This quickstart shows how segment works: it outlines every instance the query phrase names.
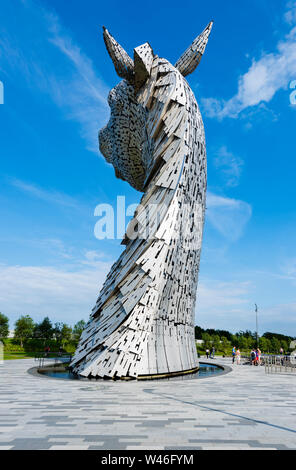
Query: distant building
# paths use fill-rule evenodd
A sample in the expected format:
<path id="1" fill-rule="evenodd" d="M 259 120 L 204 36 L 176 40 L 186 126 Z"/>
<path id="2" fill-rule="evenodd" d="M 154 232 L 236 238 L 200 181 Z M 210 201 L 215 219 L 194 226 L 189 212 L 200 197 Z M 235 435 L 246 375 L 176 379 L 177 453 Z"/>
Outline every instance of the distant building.
<path id="1" fill-rule="evenodd" d="M 14 336 L 15 330 L 9 330 L 8 338 L 13 338 Z"/>

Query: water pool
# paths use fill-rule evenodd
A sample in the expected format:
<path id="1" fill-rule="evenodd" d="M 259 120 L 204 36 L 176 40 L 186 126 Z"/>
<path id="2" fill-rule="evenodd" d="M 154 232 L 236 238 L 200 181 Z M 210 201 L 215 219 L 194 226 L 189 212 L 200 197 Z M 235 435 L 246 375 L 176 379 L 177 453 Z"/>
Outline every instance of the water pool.
<path id="1" fill-rule="evenodd" d="M 182 375 L 175 377 L 170 378 L 152 379 L 155 380 L 180 380 L 199 379 L 221 374 L 225 373 L 225 369 L 221 366 L 214 364 L 205 363 L 199 362 L 199 370 L 194 374 Z M 39 374 L 47 376 L 53 378 L 67 380 L 74 380 L 93 381 L 97 382 L 103 379 L 90 379 L 79 377 L 66 370 L 54 370 L 54 368 L 45 368 L 44 370 L 40 369 L 38 370 Z"/>

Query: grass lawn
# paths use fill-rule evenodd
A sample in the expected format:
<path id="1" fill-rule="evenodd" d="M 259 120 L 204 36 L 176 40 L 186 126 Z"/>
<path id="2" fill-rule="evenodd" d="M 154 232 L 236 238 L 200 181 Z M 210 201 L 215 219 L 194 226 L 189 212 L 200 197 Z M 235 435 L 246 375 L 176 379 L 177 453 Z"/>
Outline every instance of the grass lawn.
<path id="1" fill-rule="evenodd" d="M 4 350 L 4 355 L 3 359 L 5 360 L 9 360 L 22 359 L 35 357 L 35 353 L 33 353 L 27 352 L 29 353 L 23 352 L 5 352 Z"/>

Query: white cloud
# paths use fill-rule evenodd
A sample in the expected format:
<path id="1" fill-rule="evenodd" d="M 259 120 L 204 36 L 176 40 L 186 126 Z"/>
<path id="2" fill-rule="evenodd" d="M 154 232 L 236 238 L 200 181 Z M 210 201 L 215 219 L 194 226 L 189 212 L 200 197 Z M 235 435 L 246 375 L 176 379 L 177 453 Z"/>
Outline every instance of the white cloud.
<path id="1" fill-rule="evenodd" d="M 284 303 L 269 307 L 265 309 L 261 309 L 260 314 L 261 318 L 264 319 L 264 322 L 271 322 L 281 326 L 282 329 L 283 325 L 288 335 L 289 333 L 293 336 L 296 336 L 296 302 L 292 302 L 290 303 Z M 289 331 L 289 326 L 293 326 L 293 329 Z"/>
<path id="2" fill-rule="evenodd" d="M 31 244 L 35 247 L 39 246 L 48 253 L 58 257 L 63 260 L 72 260 L 74 257 L 73 252 L 74 254 L 74 248 L 65 244 L 62 240 L 55 238 L 47 238 L 43 239 L 30 239 Z"/>
<path id="3" fill-rule="evenodd" d="M 223 281 L 206 279 L 201 279 L 198 288 L 197 294 L 196 317 L 196 323 L 204 328 L 215 328 L 226 329 L 232 331 L 236 331 L 253 327 L 250 321 L 250 317 L 248 312 L 250 308 L 250 299 L 252 287 L 250 282 L 231 281 L 227 282 Z"/>
<path id="4" fill-rule="evenodd" d="M 278 42 L 277 47 L 275 52 L 268 53 L 264 52 L 258 60 L 253 59 L 252 64 L 247 72 L 239 77 L 238 82 L 238 90 L 236 94 L 228 100 L 213 98 L 206 98 L 202 100 L 204 111 L 208 116 L 222 119 L 226 117 L 235 118 L 244 110 L 250 107 L 258 106 L 261 103 L 268 103 L 280 89 L 287 89 L 290 81 L 296 77 L 296 27 L 293 27 L 288 35 Z M 295 3 L 293 3 L 287 13 L 285 18 L 292 24 L 296 22 L 295 11 Z"/>
<path id="5" fill-rule="evenodd" d="M 281 273 L 283 274 L 277 274 L 278 277 L 289 280 L 296 284 L 296 258 L 294 257 L 290 257 L 292 258 L 286 259 L 284 260 L 281 266 Z"/>
<path id="6" fill-rule="evenodd" d="M 96 300 L 100 289 L 111 266 L 111 262 L 105 262 L 99 259 L 101 255 L 90 252 L 86 256 L 86 266 L 82 259 L 80 265 L 71 270 L 64 267 L 59 268 L 48 266 L 14 266 L 0 265 L 0 310 L 9 316 L 11 328 L 18 317 L 22 314 L 30 314 L 35 321 L 41 321 L 47 314 L 53 322 L 62 321 L 72 325 L 82 318 L 87 319 Z M 198 287 L 196 313 L 196 323 L 205 328 L 215 328 L 226 329 L 234 332 L 243 329 L 255 330 L 254 306 L 252 300 L 254 296 L 254 285 L 248 281 L 224 281 L 212 279 L 201 279 Z M 260 306 L 259 318 L 260 333 L 267 331 L 275 331 L 295 335 L 296 311 L 296 302 L 266 307 Z M 88 260 L 93 260 L 97 261 L 94 267 L 87 265 Z"/>
<path id="7" fill-rule="evenodd" d="M 98 153 L 98 144 L 97 139 L 98 131 L 107 120 L 109 111 L 106 99 L 109 89 L 100 78 L 98 72 L 92 62 L 73 40 L 69 34 L 65 32 L 58 17 L 32 0 L 21 3 L 15 12 L 14 29 L 18 29 L 18 35 L 14 37 L 10 31 L 5 31 L 0 40 L 0 69 L 12 78 L 13 74 L 17 80 L 25 79 L 32 92 L 40 91 L 49 95 L 54 102 L 63 112 L 65 117 L 79 123 L 82 137 L 86 140 L 88 150 Z"/>
<path id="8" fill-rule="evenodd" d="M 274 305 L 261 306 L 259 310 L 259 326 L 261 330 L 261 333 L 263 333 L 262 329 L 262 325 L 265 332 L 267 331 L 285 334 L 296 338 L 296 302 L 290 302 L 288 303 L 282 303 Z"/>
<path id="9" fill-rule="evenodd" d="M 239 282 L 235 281 L 229 282 L 213 280 L 208 280 L 206 281 L 201 281 L 198 291 L 199 291 L 199 304 L 201 308 L 210 309 L 214 312 L 226 307 L 231 309 L 247 303 L 249 301 L 245 298 L 249 293 L 250 282 Z"/>
<path id="10" fill-rule="evenodd" d="M 292 25 L 296 23 L 296 2 L 294 1 L 289 1 L 287 4 L 287 10 L 284 16 L 285 20 L 288 24 Z"/>
<path id="11" fill-rule="evenodd" d="M 216 168 L 221 170 L 226 182 L 226 186 L 233 187 L 238 186 L 242 168 L 244 163 L 242 159 L 234 154 L 228 150 L 226 146 L 222 146 L 216 153 L 216 157 L 214 159 L 214 164 Z"/>
<path id="12" fill-rule="evenodd" d="M 35 321 L 40 321 L 46 314 L 54 321 L 62 321 L 73 324 L 82 318 L 87 319 L 95 302 L 110 267 L 111 263 L 97 260 L 95 267 L 80 267 L 73 270 L 48 266 L 14 266 L 0 265 L 0 299 L 1 311 L 8 315 L 12 323 L 22 314 L 30 314 Z"/>
<path id="13" fill-rule="evenodd" d="M 254 310 L 254 301 L 256 290 L 256 282 L 231 280 L 233 281 L 224 281 L 212 279 L 202 279 L 201 277 L 197 292 L 196 317 L 196 324 L 204 328 L 208 328 L 225 329 L 234 332 L 248 329 L 255 332 L 256 324 L 256 320 Z M 267 331 L 275 332 L 293 336 L 296 336 L 296 302 L 269 304 L 269 300 L 260 302 L 259 298 L 259 310 L 258 314 L 259 322 L 259 335 Z"/>
<path id="14" fill-rule="evenodd" d="M 244 330 L 248 329 L 252 331 L 256 330 L 256 322 L 254 310 L 254 283 L 247 281 L 224 281 L 205 279 L 201 279 L 198 288 L 197 294 L 196 317 L 196 324 L 204 328 L 226 329 L 234 333 L 240 330 Z M 260 304 L 259 309 L 259 334 L 269 331 L 294 336 L 296 336 L 296 302 L 282 303 L 274 305 L 269 305 L 265 303 Z"/>
<path id="15" fill-rule="evenodd" d="M 88 143 L 88 149 L 98 153 L 98 144 L 97 139 L 98 131 L 108 116 L 109 110 L 107 103 L 108 87 L 101 81 L 96 72 L 91 61 L 73 41 L 71 37 L 67 36 L 62 30 L 57 17 L 52 15 L 48 15 L 49 21 L 49 30 L 53 35 L 49 38 L 49 42 L 56 46 L 61 53 L 72 63 L 74 71 L 69 83 L 62 82 L 54 77 L 51 78 L 52 82 L 52 91 L 54 98 L 58 105 L 68 110 L 68 117 L 75 120 L 81 124 L 82 130 L 82 134 Z"/>
<path id="16" fill-rule="evenodd" d="M 211 224 L 215 228 L 226 238 L 232 241 L 236 241 L 242 234 L 244 229 L 252 214 L 252 209 L 250 205 L 243 201 L 231 198 L 224 197 L 216 195 L 208 191 L 207 198 L 207 207 L 206 218 Z"/>
<path id="17" fill-rule="evenodd" d="M 85 253 L 85 260 L 81 261 L 82 264 L 90 266 L 95 268 L 100 269 L 102 262 L 106 257 L 106 254 L 103 252 L 99 252 L 94 250 L 90 250 Z"/>
<path id="18" fill-rule="evenodd" d="M 81 210 L 85 211 L 86 209 L 81 203 L 74 198 L 64 193 L 53 190 L 46 190 L 37 186 L 34 184 L 28 183 L 18 179 L 12 178 L 10 180 L 10 184 L 20 190 L 36 198 L 44 201 L 50 203 L 65 207 L 70 208 L 77 210 Z"/>

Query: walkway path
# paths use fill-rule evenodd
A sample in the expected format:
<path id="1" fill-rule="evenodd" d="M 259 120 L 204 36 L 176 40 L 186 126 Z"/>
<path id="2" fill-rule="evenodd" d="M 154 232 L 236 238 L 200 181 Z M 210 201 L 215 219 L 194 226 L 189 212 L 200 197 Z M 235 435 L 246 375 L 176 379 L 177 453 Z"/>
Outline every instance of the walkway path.
<path id="1" fill-rule="evenodd" d="M 30 375 L 26 371 L 37 364 L 32 359 L 7 361 L 0 367 L 0 449 L 174 449 L 296 449 L 296 376 L 278 375 L 265 375 L 263 367 L 240 366 L 234 365 L 233 371 L 226 375 L 192 380 L 145 382 L 94 382 L 68 381 Z M 231 364 L 229 359 L 221 359 L 220 363 Z"/>

